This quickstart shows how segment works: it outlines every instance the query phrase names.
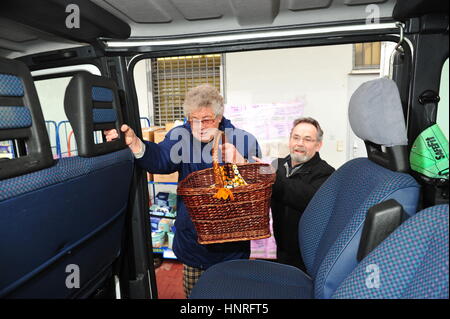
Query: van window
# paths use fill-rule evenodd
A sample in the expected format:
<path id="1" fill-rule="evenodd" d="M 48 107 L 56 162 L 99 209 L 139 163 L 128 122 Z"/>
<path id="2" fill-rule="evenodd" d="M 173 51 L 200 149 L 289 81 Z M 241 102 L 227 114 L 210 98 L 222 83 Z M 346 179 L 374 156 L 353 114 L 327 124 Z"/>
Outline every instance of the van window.
<path id="1" fill-rule="evenodd" d="M 189 65 L 189 57 L 158 59 L 158 63 L 150 59 L 144 59 L 136 63 L 133 72 L 141 116 L 148 116 L 152 125 L 161 125 L 184 117 L 182 103 L 186 90 L 193 86 L 206 82 L 219 86 L 217 72 L 221 66 L 220 82 L 224 83 L 221 92 L 226 100 L 225 117 L 231 120 L 234 125 L 248 131 L 257 137 L 266 161 L 289 155 L 288 140 L 293 121 L 300 116 L 309 116 L 318 120 L 325 132 L 320 156 L 336 168 L 355 157 L 366 156 L 364 143 L 354 136 L 349 126 L 347 112 L 349 100 L 352 94 L 361 83 L 390 74 L 384 66 L 388 65 L 395 43 L 382 42 L 374 45 L 367 54 L 369 64 L 378 68 L 365 72 L 353 72 L 355 55 L 353 44 L 224 53 L 202 70 L 202 76 L 193 82 L 190 68 L 186 78 L 179 66 Z M 209 72 L 216 74 L 215 76 L 205 76 Z M 174 94 L 170 99 L 164 94 Z M 215 73 L 211 70 L 216 68 Z"/>
<path id="2" fill-rule="evenodd" d="M 15 158 L 13 142 L 12 140 L 4 140 L 0 141 L 0 160 L 5 158 L 10 159 Z"/>
<path id="3" fill-rule="evenodd" d="M 47 79 L 35 81 L 36 88 L 39 98 L 49 136 L 52 152 L 55 158 L 62 157 L 71 156 L 75 154 L 76 150 L 75 140 L 71 132 L 71 128 L 64 110 L 64 97 L 67 86 L 72 77 L 68 76 L 69 77 L 63 77 Z"/>
<path id="4" fill-rule="evenodd" d="M 437 116 L 437 122 L 448 141 L 449 137 L 449 92 L 448 94 L 449 86 L 449 60 L 448 57 L 443 66 L 441 76 L 439 93 L 440 97 L 440 101 L 438 105 Z"/>
<path id="5" fill-rule="evenodd" d="M 64 110 L 64 94 L 71 77 L 64 77 L 35 81 L 35 85 L 45 121 L 47 132 L 49 136 L 53 157 L 56 158 L 60 157 L 62 151 L 67 155 L 67 143 L 60 143 L 58 128 L 58 123 L 68 123 Z M 0 141 L 0 158 L 14 158 L 18 156 L 15 153 L 14 141 Z M 65 135 L 62 140 L 67 140 Z M 76 147 L 74 144 L 73 150 L 75 151 Z M 65 133 L 62 129 L 61 133 Z M 71 142 L 74 143 L 74 138 Z"/>
<path id="6" fill-rule="evenodd" d="M 71 72 L 86 71 L 97 75 L 101 74 L 99 69 L 93 65 L 81 65 L 54 69 L 34 71 L 31 75 L 35 76 L 55 76 L 47 79 L 35 80 L 35 84 L 41 106 L 47 129 L 54 158 L 68 157 L 77 155 L 77 148 L 72 129 L 64 110 L 64 98 L 66 89 L 72 77 L 71 75 L 63 75 Z M 56 76 L 59 72 L 63 72 L 61 77 Z M 96 139 L 102 138 L 98 134 L 95 135 Z"/>

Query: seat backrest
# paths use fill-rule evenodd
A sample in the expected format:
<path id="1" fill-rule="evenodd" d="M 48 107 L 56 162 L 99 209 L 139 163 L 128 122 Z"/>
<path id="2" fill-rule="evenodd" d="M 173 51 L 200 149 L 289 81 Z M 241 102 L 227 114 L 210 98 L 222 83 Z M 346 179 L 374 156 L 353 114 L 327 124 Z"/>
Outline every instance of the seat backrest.
<path id="1" fill-rule="evenodd" d="M 72 298 L 89 296 L 111 273 L 112 265 L 120 253 L 133 167 L 133 156 L 127 147 L 122 143 L 123 149 L 111 152 L 106 151 L 104 155 L 86 154 L 90 157 L 74 157 L 59 159 L 54 166 L 11 178 L 0 180 L 0 297 L 13 298 Z M 93 121 L 86 116 L 82 121 Z M 42 126 L 45 133 L 45 125 L 42 118 Z M 75 135 L 79 135 L 79 131 L 74 130 Z M 82 145 L 87 142 L 80 139 Z M 122 123 L 114 123 L 118 126 Z"/>
<path id="2" fill-rule="evenodd" d="M 67 87 L 64 102 L 65 111 L 74 132 L 77 144 L 79 156 L 88 157 L 96 156 L 125 148 L 124 138 L 122 134 L 116 140 L 106 143 L 96 143 L 94 136 L 95 132 L 113 128 L 120 132 L 120 126 L 123 122 L 117 86 L 113 81 L 104 77 L 93 75 L 87 72 L 79 72 L 72 78 Z"/>
<path id="3" fill-rule="evenodd" d="M 51 166 L 53 163 L 53 157 L 51 151 L 50 144 L 38 98 L 31 76 L 26 66 L 21 62 L 0 58 L 0 141 L 9 142 L 11 148 L 14 155 L 12 159 L 7 160 L 3 159 L 0 163 L 0 179 L 9 178 Z"/>
<path id="4" fill-rule="evenodd" d="M 349 161 L 333 173 L 317 192 L 302 215 L 299 225 L 299 240 L 303 259 L 309 274 L 314 280 L 315 298 L 329 298 L 338 286 L 357 265 L 357 252 L 366 215 L 370 207 L 388 199 L 395 199 L 401 204 L 408 215 L 416 213 L 420 189 L 416 181 L 408 174 L 396 171 L 395 167 L 404 170 L 403 153 L 395 151 L 385 155 L 382 149 L 376 149 L 378 161 L 371 158 L 359 158 Z M 365 125 L 360 126 L 354 130 L 356 135 L 373 145 L 386 145 L 403 148 L 403 144 L 407 143 L 406 133 L 399 95 L 395 83 L 386 79 L 378 79 L 364 84 L 356 90 L 350 102 L 349 112 L 350 122 L 353 128 L 354 122 L 365 121 Z M 373 118 L 365 116 L 368 108 L 372 112 L 378 112 L 394 119 L 380 121 L 379 117 Z M 400 124 L 392 129 L 378 130 L 373 127 L 386 125 L 391 120 Z M 376 139 L 372 138 L 373 130 L 380 132 Z M 386 96 L 393 100 L 386 104 Z M 400 153 L 400 158 L 395 155 Z"/>
<path id="5" fill-rule="evenodd" d="M 363 260 L 345 280 L 334 293 L 333 298 L 342 299 L 449 299 L 449 204 L 430 207 L 421 211 L 405 222 Z"/>

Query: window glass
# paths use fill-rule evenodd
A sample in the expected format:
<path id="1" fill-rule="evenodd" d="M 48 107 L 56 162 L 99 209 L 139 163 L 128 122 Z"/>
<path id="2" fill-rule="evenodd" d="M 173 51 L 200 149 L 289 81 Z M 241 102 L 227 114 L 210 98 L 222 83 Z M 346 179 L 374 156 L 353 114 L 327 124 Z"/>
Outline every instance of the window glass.
<path id="1" fill-rule="evenodd" d="M 16 157 L 14 154 L 13 140 L 6 140 L 4 141 L 0 141 L 0 160 L 6 158 L 11 159 Z"/>
<path id="2" fill-rule="evenodd" d="M 64 98 L 67 86 L 73 76 L 64 76 L 38 80 L 34 81 L 43 113 L 52 149 L 53 154 L 55 158 L 73 156 L 77 155 L 77 148 L 72 129 L 64 110 Z M 99 69 L 93 65 L 77 65 L 68 67 L 53 69 L 41 70 L 32 72 L 33 76 L 44 76 L 61 73 L 82 71 L 86 71 L 97 75 L 101 74 Z M 97 142 L 98 136 L 95 137 Z"/>
<path id="3" fill-rule="evenodd" d="M 441 75 L 440 87 L 439 91 L 440 101 L 438 105 L 437 118 L 437 124 L 438 124 L 448 140 L 449 138 L 449 92 L 448 94 L 449 88 L 449 60 L 448 57 L 445 63 L 444 63 Z"/>
<path id="4" fill-rule="evenodd" d="M 218 87 L 226 102 L 224 115 L 237 127 L 244 129 L 257 137 L 262 149 L 263 156 L 271 158 L 289 155 L 288 142 L 289 133 L 294 119 L 301 116 L 309 116 L 318 120 L 325 132 L 323 144 L 319 154 L 336 169 L 352 158 L 366 156 L 365 144 L 353 134 L 348 123 L 348 103 L 353 92 L 363 83 L 387 75 L 389 62 L 395 43 L 382 42 L 366 43 L 239 52 L 226 53 L 218 55 L 206 55 L 143 59 L 135 65 L 133 72 L 141 117 L 150 118 L 150 126 L 161 126 L 184 117 L 182 105 L 185 93 L 192 87 L 204 83 L 209 83 Z M 356 60 L 359 67 L 376 68 L 377 72 L 353 72 Z"/>
<path id="5" fill-rule="evenodd" d="M 54 157 L 63 157 L 76 155 L 76 148 L 75 139 L 66 115 L 64 109 L 64 97 L 67 86 L 72 77 L 71 76 L 34 81 L 37 90 L 47 129 Z"/>

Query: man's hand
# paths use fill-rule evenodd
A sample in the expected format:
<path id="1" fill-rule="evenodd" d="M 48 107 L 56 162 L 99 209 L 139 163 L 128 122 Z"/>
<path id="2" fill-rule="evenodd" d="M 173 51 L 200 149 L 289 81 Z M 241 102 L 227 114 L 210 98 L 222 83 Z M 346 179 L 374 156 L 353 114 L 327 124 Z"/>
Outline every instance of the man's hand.
<path id="1" fill-rule="evenodd" d="M 261 163 L 266 164 L 266 163 L 262 161 L 263 160 L 255 156 L 252 156 L 252 158 L 256 161 L 254 162 Z"/>
<path id="2" fill-rule="evenodd" d="M 277 172 L 277 168 L 276 168 L 271 163 L 267 169 L 262 169 L 261 173 L 271 174 Z M 253 160 L 255 160 L 255 162 L 263 164 L 270 164 L 265 162 L 263 160 L 255 156 L 252 156 Z"/>
<path id="3" fill-rule="evenodd" d="M 246 162 L 244 157 L 240 154 L 233 144 L 227 143 L 223 143 L 225 144 L 220 145 L 221 151 L 225 156 L 224 157 L 226 163 L 229 163 L 242 164 Z"/>
<path id="4" fill-rule="evenodd" d="M 125 134 L 125 142 L 129 147 L 133 153 L 137 153 L 141 151 L 141 141 L 136 135 L 132 128 L 125 124 L 124 123 L 121 127 L 121 131 Z M 104 133 L 108 142 L 118 138 L 119 137 L 118 133 L 116 129 L 113 129 L 109 130 L 105 130 Z"/>

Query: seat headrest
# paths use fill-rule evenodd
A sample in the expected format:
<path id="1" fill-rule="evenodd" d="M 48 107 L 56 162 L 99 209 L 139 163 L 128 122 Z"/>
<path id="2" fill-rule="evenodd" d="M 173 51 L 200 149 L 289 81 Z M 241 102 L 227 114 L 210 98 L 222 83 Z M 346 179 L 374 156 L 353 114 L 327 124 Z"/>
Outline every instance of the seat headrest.
<path id="1" fill-rule="evenodd" d="M 386 78 L 381 78 L 361 84 L 353 94 L 350 100 L 348 114 L 351 127 L 354 133 L 365 142 L 367 149 L 369 159 L 387 168 L 398 171 L 408 171 L 409 163 L 408 165 L 407 149 L 408 141 L 404 115 L 399 93 L 398 88 L 395 82 Z"/>
<path id="2" fill-rule="evenodd" d="M 350 100 L 349 107 L 349 119 L 352 129 L 357 136 L 363 140 L 371 142 L 375 144 L 389 147 L 399 145 L 407 145 L 408 143 L 405 122 L 400 97 L 396 83 L 388 78 L 381 78 L 363 83 L 353 94 Z"/>
<path id="3" fill-rule="evenodd" d="M 123 123 L 122 115 L 117 87 L 114 81 L 110 79 L 85 72 L 79 72 L 71 79 L 66 90 L 64 102 L 64 108 L 69 121 L 73 129 L 78 149 L 78 156 L 91 157 L 120 150 L 126 147 L 124 136 L 120 131 L 120 127 Z M 94 132 L 115 128 L 119 133 L 119 138 L 111 142 L 95 143 Z"/>
<path id="4" fill-rule="evenodd" d="M 0 160 L 0 179 L 13 177 L 48 167 L 53 164 L 53 157 L 44 119 L 32 77 L 26 65 L 19 61 L 0 58 L 0 140 L 8 144 L 8 153 L 13 153 L 12 158 Z"/>

